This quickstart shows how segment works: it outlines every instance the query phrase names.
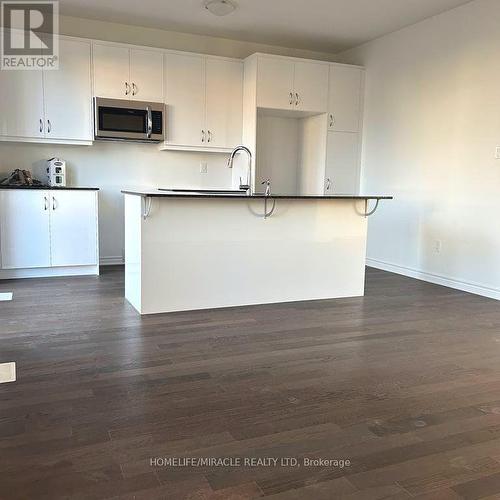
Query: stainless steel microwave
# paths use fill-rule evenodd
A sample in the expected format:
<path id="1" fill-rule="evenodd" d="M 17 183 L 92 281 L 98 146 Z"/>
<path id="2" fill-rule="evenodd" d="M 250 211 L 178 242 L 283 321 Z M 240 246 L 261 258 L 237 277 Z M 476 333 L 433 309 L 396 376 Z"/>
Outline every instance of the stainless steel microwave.
<path id="1" fill-rule="evenodd" d="M 97 140 L 121 140 L 141 142 L 160 142 L 164 140 L 164 125 L 165 105 L 162 103 L 156 103 L 115 99 L 111 99 L 94 97 L 94 138 Z"/>

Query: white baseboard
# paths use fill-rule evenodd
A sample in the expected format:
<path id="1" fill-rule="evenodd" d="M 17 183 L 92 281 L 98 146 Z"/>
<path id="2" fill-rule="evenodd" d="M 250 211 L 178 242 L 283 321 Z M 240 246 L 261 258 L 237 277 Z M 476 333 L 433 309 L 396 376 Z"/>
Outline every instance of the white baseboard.
<path id="1" fill-rule="evenodd" d="M 493 299 L 500 300 L 500 289 L 490 287 L 477 283 L 463 281 L 458 279 L 430 273 L 407 267 L 397 265 L 371 258 L 367 258 L 367 266 L 421 280 L 435 284 L 440 285 Z"/>
<path id="2" fill-rule="evenodd" d="M 101 257 L 100 260 L 100 265 L 103 266 L 122 265 L 124 264 L 124 260 L 122 256 L 109 256 L 107 257 Z"/>
<path id="3" fill-rule="evenodd" d="M 39 268 L 17 269 L 0 269 L 0 279 L 36 278 L 43 277 L 53 277 L 78 276 L 99 275 L 99 266 L 79 266 L 61 267 Z"/>

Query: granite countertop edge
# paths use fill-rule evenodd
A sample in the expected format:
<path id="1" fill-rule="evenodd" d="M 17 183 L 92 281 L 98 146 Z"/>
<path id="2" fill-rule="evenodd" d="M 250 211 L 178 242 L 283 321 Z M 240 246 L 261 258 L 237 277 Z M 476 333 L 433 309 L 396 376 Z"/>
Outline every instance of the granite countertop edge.
<path id="1" fill-rule="evenodd" d="M 79 190 L 94 191 L 98 191 L 100 188 L 92 187 L 78 187 L 68 186 L 64 187 L 58 186 L 37 186 L 39 185 L 32 186 L 26 186 L 4 185 L 0 185 L 0 190 L 6 189 L 7 190 L 17 189 L 22 190 L 60 190 L 58 191 L 67 190 Z"/>

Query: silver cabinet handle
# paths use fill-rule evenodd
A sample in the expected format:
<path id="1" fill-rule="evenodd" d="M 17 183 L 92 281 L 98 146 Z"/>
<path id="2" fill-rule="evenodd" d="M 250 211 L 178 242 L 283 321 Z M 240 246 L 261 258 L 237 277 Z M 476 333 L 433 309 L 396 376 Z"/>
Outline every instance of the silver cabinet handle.
<path id="1" fill-rule="evenodd" d="M 329 191 L 331 186 L 331 180 L 332 179 L 328 178 L 326 180 L 326 190 Z"/>
<path id="2" fill-rule="evenodd" d="M 50 120 L 47 120 L 47 132 L 50 133 L 51 131 L 51 124 Z"/>
<path id="3" fill-rule="evenodd" d="M 298 106 L 300 100 L 299 98 L 299 94 L 297 93 L 295 93 L 296 98 L 295 103 L 296 106 Z"/>
<path id="4" fill-rule="evenodd" d="M 125 95 L 129 95 L 131 88 L 130 90 L 130 86 L 128 82 L 125 82 Z"/>
<path id="5" fill-rule="evenodd" d="M 43 122 L 41 118 L 40 117 L 39 124 L 39 130 L 41 134 L 43 131 Z"/>
<path id="6" fill-rule="evenodd" d="M 328 126 L 333 127 L 335 123 L 335 120 L 333 114 L 331 114 L 329 115 L 330 119 L 330 125 Z"/>
<path id="7" fill-rule="evenodd" d="M 146 106 L 147 116 L 147 138 L 150 139 L 152 134 L 152 126 L 153 128 L 152 121 L 152 111 L 150 106 Z"/>
<path id="8" fill-rule="evenodd" d="M 293 105 L 293 94 L 291 91 L 289 94 L 290 99 L 289 102 L 290 105 Z"/>
<path id="9" fill-rule="evenodd" d="M 56 208 L 56 201 L 55 197 L 52 197 L 52 210 L 55 210 Z"/>
<path id="10" fill-rule="evenodd" d="M 49 207 L 49 201 L 47 196 L 44 196 L 44 210 L 47 211 Z"/>
<path id="11" fill-rule="evenodd" d="M 202 137 L 202 143 L 205 142 L 205 131 L 203 130 L 201 131 Z"/>
<path id="12" fill-rule="evenodd" d="M 133 81 L 132 86 L 132 95 L 135 96 L 138 92 L 138 88 L 137 86 Z"/>
<path id="13" fill-rule="evenodd" d="M 212 138 L 212 134 L 210 130 L 208 130 L 208 138 L 209 139 L 206 141 L 210 143 Z"/>

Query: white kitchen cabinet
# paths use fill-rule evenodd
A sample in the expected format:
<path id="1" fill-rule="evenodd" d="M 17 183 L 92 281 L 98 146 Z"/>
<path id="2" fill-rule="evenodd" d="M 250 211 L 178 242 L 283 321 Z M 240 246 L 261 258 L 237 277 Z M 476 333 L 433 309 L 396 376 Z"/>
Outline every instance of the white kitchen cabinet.
<path id="1" fill-rule="evenodd" d="M 50 223 L 49 200 L 48 191 L 40 190 L 27 190 L 13 189 L 13 190 L 0 190 L 0 235 L 1 265 L 2 269 L 33 268 L 50 267 L 50 234 L 49 227 Z"/>
<path id="2" fill-rule="evenodd" d="M 325 113 L 327 109 L 329 65 L 323 62 L 305 61 L 292 58 L 276 57 L 265 55 L 258 55 L 257 88 L 257 107 L 284 110 L 295 110 L 308 112 Z"/>
<path id="3" fill-rule="evenodd" d="M 0 189 L 0 278 L 64 275 L 71 274 L 98 274 L 98 209 L 97 190 L 68 190 L 59 188 L 46 190 L 32 189 Z"/>
<path id="4" fill-rule="evenodd" d="M 60 37 L 59 70 L 0 71 L 0 86 L 4 98 L 0 102 L 0 140 L 22 140 L 30 142 L 81 143 L 89 144 L 92 139 L 90 47 L 90 42 L 72 40 Z"/>
<path id="5" fill-rule="evenodd" d="M 258 57 L 257 90 L 257 105 L 262 108 L 283 109 L 289 109 L 295 104 L 294 87 L 294 64 L 293 60 L 283 58 L 265 57 Z"/>
<path id="6" fill-rule="evenodd" d="M 185 54 L 167 53 L 165 57 L 165 80 L 166 134 L 165 149 L 178 149 L 212 151 L 223 151 L 232 149 L 241 141 L 242 115 L 243 67 L 240 61 Z"/>
<path id="7" fill-rule="evenodd" d="M 105 44 L 99 44 L 95 43 L 93 46 L 93 64 L 94 86 L 94 95 L 98 97 L 115 98 L 119 98 L 124 99 L 128 98 L 131 91 L 130 82 L 130 64 L 129 49 L 125 47 Z"/>
<path id="8" fill-rule="evenodd" d="M 2 94 L 0 101 L 0 135 L 4 138 L 43 138 L 44 132 L 43 89 L 43 70 L 0 70 L 0 87 Z M 11 36 L 18 37 L 23 36 L 21 32 L 14 32 Z"/>
<path id="9" fill-rule="evenodd" d="M 163 53 L 159 51 L 153 51 L 138 49 L 130 49 L 130 83 L 132 87 L 132 99 L 135 100 L 155 102 L 163 102 Z"/>
<path id="10" fill-rule="evenodd" d="M 163 102 L 163 55 L 160 51 L 137 49 L 131 49 L 121 45 L 93 43 L 94 84 L 94 96 L 101 97 L 158 102 Z"/>
<path id="11" fill-rule="evenodd" d="M 70 266 L 97 265 L 97 200 L 94 192 L 62 190 L 50 192 L 50 214 L 51 266 Z"/>
<path id="12" fill-rule="evenodd" d="M 206 58 L 206 124 L 208 145 L 213 147 L 228 148 L 234 147 L 241 142 L 243 85 L 242 78 L 242 62 L 211 58 Z"/>
<path id="13" fill-rule="evenodd" d="M 305 62 L 300 61 L 295 63 L 294 90 L 296 99 L 296 109 L 303 111 L 323 113 L 327 110 L 328 89 L 329 67 L 325 63 Z"/>
<path id="14" fill-rule="evenodd" d="M 205 64 L 202 56 L 172 54 L 168 53 L 165 60 L 165 92 L 166 114 L 166 142 L 173 145 L 186 146 L 198 146 L 205 145 L 206 136 L 205 125 Z"/>
<path id="15" fill-rule="evenodd" d="M 44 93 L 45 137 L 51 139 L 80 140 L 92 141 L 93 137 L 92 130 L 92 115 L 90 78 L 91 78 L 90 43 L 80 41 L 61 39 L 59 43 L 59 69 L 55 71 L 44 71 Z"/>
<path id="16" fill-rule="evenodd" d="M 358 132 L 360 129 L 361 117 L 361 108 L 364 70 L 360 68 L 334 64 L 330 66 L 329 98 L 328 111 L 328 124 L 329 130 L 343 132 Z"/>
<path id="17" fill-rule="evenodd" d="M 359 134 L 346 132 L 328 132 L 325 177 L 325 194 L 354 194 L 359 192 L 359 149 L 360 145 Z"/>

